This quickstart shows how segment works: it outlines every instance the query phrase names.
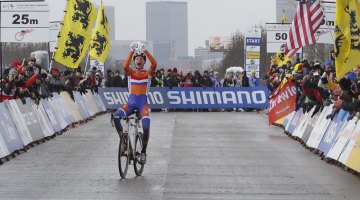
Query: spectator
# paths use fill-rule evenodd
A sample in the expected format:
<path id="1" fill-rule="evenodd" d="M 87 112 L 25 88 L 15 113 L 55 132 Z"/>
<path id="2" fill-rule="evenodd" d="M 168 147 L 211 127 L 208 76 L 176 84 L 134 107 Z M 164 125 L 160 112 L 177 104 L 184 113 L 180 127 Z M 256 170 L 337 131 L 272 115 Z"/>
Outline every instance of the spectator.
<path id="1" fill-rule="evenodd" d="M 243 87 L 250 87 L 249 82 L 249 78 L 247 76 L 246 71 L 243 71 L 242 74 L 240 86 Z"/>
<path id="2" fill-rule="evenodd" d="M 212 87 L 213 83 L 211 79 L 207 70 L 205 70 L 203 76 L 203 86 L 206 87 Z"/>
<path id="3" fill-rule="evenodd" d="M 122 77 L 120 76 L 120 72 L 121 71 L 117 70 L 116 69 L 115 74 L 111 79 L 111 87 L 121 87 L 122 81 Z"/>
<path id="4" fill-rule="evenodd" d="M 183 87 L 193 87 L 194 83 L 194 79 L 191 71 L 189 70 L 186 75 L 182 80 L 183 84 Z"/>
<path id="5" fill-rule="evenodd" d="M 125 74 L 124 78 L 122 80 L 122 87 L 128 87 L 128 76 Z"/>
<path id="6" fill-rule="evenodd" d="M 105 85 L 104 83 L 105 87 L 111 87 L 111 83 L 113 75 L 113 72 L 109 69 L 105 72 L 108 72 L 106 74 L 105 81 Z"/>
<path id="7" fill-rule="evenodd" d="M 252 69 L 251 74 L 249 78 L 249 86 L 251 87 L 255 87 L 259 84 L 257 82 L 258 78 L 256 76 L 256 72 L 257 71 L 253 70 Z"/>
<path id="8" fill-rule="evenodd" d="M 234 73 L 231 73 L 227 74 L 225 79 L 223 81 L 223 87 L 235 87 L 237 84 L 234 79 L 233 74 Z"/>
<path id="9" fill-rule="evenodd" d="M 193 87 L 202 87 L 203 85 L 203 78 L 198 70 L 195 70 L 193 78 Z"/>

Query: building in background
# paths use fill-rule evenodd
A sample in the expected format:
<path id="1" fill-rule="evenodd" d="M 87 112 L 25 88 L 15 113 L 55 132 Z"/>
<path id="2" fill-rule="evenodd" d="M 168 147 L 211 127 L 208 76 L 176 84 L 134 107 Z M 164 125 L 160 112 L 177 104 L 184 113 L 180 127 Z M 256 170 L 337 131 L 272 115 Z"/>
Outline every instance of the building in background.
<path id="1" fill-rule="evenodd" d="M 294 16 L 296 12 L 298 1 L 292 0 L 276 0 L 276 23 L 281 23 L 282 21 L 283 13 L 284 13 L 286 17 L 287 23 L 292 23 Z"/>
<path id="2" fill-rule="evenodd" d="M 116 21 L 115 14 L 115 7 L 113 6 L 104 6 L 105 8 L 105 13 L 107 17 L 108 21 L 108 23 L 110 26 L 110 31 L 109 36 L 110 40 L 115 40 L 115 27 L 116 29 L 115 25 L 116 23 L 115 19 Z"/>
<path id="3" fill-rule="evenodd" d="M 208 57 L 208 48 L 204 47 L 197 47 L 199 48 L 195 48 L 195 58 L 200 58 L 198 59 L 206 60 Z"/>
<path id="4" fill-rule="evenodd" d="M 175 62 L 179 60 L 179 58 L 183 58 L 188 56 L 188 19 L 187 2 L 163 1 L 154 1 L 146 3 L 146 40 L 153 41 L 154 49 L 153 53 L 156 58 L 158 62 L 159 66 L 165 67 L 171 65 Z"/>

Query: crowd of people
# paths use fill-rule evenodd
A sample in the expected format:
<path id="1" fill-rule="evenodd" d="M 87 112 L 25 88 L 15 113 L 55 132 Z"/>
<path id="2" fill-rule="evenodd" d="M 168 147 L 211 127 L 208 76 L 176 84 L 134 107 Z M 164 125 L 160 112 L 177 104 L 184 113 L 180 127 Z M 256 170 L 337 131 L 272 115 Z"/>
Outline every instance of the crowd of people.
<path id="1" fill-rule="evenodd" d="M 353 70 L 347 73 L 345 77 L 339 79 L 336 75 L 335 60 L 335 54 L 333 50 L 328 59 L 322 63 L 318 61 L 311 62 L 307 60 L 292 62 L 288 61 L 285 65 L 280 66 L 274 61 L 272 62 L 267 76 L 263 79 L 271 92 L 276 93 L 278 86 L 286 79 L 295 83 L 297 90 L 297 96 L 296 101 L 297 109 L 302 108 L 306 111 L 310 111 L 315 106 L 314 115 L 325 106 L 332 104 L 334 104 L 333 112 L 326 117 L 329 119 L 333 119 L 340 109 L 350 112 L 351 118 L 355 117 L 359 118 L 360 114 L 360 81 L 359 77 L 360 73 L 360 66 L 354 66 Z"/>
<path id="2" fill-rule="evenodd" d="M 257 86 L 258 82 L 257 81 L 258 78 L 254 75 L 257 73 L 254 71 L 252 72 L 250 77 L 247 76 L 245 71 L 240 72 L 232 72 L 226 73 L 225 78 L 220 78 L 218 71 L 208 70 L 204 70 L 202 74 L 198 69 L 193 71 L 189 70 L 184 75 L 183 71 L 178 71 L 177 68 L 169 69 L 165 70 L 163 67 L 154 73 L 151 80 L 151 87 L 171 87 L 169 88 L 178 87 L 248 87 Z M 118 71 L 107 70 L 104 79 L 104 87 L 127 87 L 127 77 L 120 78 Z M 121 86 L 115 84 L 122 82 Z"/>
<path id="3" fill-rule="evenodd" d="M 72 91 L 86 92 L 87 88 L 96 93 L 99 87 L 128 87 L 128 76 L 120 74 L 120 70 L 106 70 L 105 74 L 94 66 L 91 71 L 84 73 L 81 68 L 75 69 L 67 69 L 60 71 L 58 67 L 53 67 L 48 71 L 44 70 L 41 66 L 37 64 L 35 58 L 31 57 L 21 63 L 15 59 L 9 66 L 4 69 L 0 80 L 1 96 L 1 101 L 8 99 L 15 99 L 19 98 L 23 100 L 28 97 L 38 101 L 38 99 L 51 97 L 52 93 L 56 92 L 67 91 L 72 95 Z M 255 72 L 249 78 L 245 72 L 227 73 L 223 79 L 219 78 L 219 73 L 215 71 L 209 71 L 205 70 L 202 74 L 199 70 L 191 71 L 187 71 L 186 74 L 176 68 L 164 70 L 163 68 L 156 71 L 153 76 L 151 82 L 151 87 L 240 87 L 248 87 L 256 85 Z"/>
<path id="4" fill-rule="evenodd" d="M 30 57 L 22 63 L 16 60 L 11 63 L 9 67 L 5 68 L 1 76 L 0 89 L 1 87 L 1 101 L 8 99 L 21 99 L 25 104 L 25 98 L 29 97 L 38 102 L 42 98 L 46 98 L 51 97 L 54 92 L 68 91 L 73 98 L 72 91 L 76 90 L 84 93 L 89 89 L 96 92 L 98 87 L 101 86 L 102 80 L 101 70 L 100 72 L 95 68 L 90 72 L 83 73 L 80 69 L 72 70 L 68 69 L 61 71 L 57 67 L 53 67 L 48 71 L 44 70 L 41 66 L 36 63 L 36 58 Z"/>
<path id="5" fill-rule="evenodd" d="M 275 61 L 272 62 L 267 75 L 262 78 L 262 84 L 267 85 L 268 89 L 273 93 L 276 89 L 285 78 L 295 83 L 297 90 L 297 109 L 302 108 L 307 111 L 316 105 L 316 110 L 314 114 L 324 106 L 334 103 L 334 112 L 327 117 L 333 118 L 337 112 L 341 109 L 348 111 L 354 116 L 360 116 L 360 67 L 356 67 L 343 78 L 337 79 L 335 71 L 334 54 L 332 51 L 332 56 L 327 60 L 322 63 L 318 61 L 311 62 L 307 60 L 291 62 L 289 61 L 284 65 L 279 66 Z M 67 91 L 71 94 L 74 90 L 85 92 L 89 89 L 97 93 L 98 87 L 128 87 L 128 78 L 119 71 L 106 70 L 105 74 L 94 67 L 90 71 L 85 73 L 79 69 L 72 70 L 68 69 L 61 71 L 56 67 L 52 67 L 48 72 L 36 63 L 36 59 L 31 57 L 22 63 L 15 60 L 3 71 L 1 82 L 2 101 L 6 99 L 19 98 L 23 100 L 27 97 L 31 97 L 35 100 L 51 97 L 53 92 Z M 151 87 L 250 87 L 257 86 L 258 78 L 253 70 L 248 77 L 246 72 L 232 72 L 226 73 L 224 77 L 220 77 L 218 72 L 210 70 L 206 70 L 201 73 L 197 70 L 191 71 L 187 71 L 186 74 L 176 68 L 170 69 L 162 69 L 156 71 L 153 76 L 151 82 Z"/>

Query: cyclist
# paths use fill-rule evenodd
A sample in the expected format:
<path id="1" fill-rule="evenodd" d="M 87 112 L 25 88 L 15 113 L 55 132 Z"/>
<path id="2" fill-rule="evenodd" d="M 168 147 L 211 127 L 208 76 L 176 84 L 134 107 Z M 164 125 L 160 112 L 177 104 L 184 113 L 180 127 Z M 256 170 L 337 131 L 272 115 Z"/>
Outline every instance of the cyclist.
<path id="1" fill-rule="evenodd" d="M 147 100 L 147 96 L 148 90 L 150 86 L 152 76 L 156 70 L 157 62 L 153 56 L 145 48 L 145 44 L 139 42 L 135 42 L 130 45 L 130 51 L 124 63 L 124 69 L 126 74 L 129 78 L 128 89 L 129 87 L 129 95 L 128 102 L 116 111 L 113 115 L 115 116 L 114 121 L 116 129 L 120 137 L 121 137 L 123 133 L 123 129 L 121 125 L 120 120 L 122 117 L 131 115 L 136 108 L 138 110 L 141 118 L 143 129 L 143 148 L 139 157 L 139 163 L 146 163 L 146 150 L 149 138 L 150 132 L 150 125 L 149 110 Z M 149 70 L 145 70 L 144 67 L 147 57 L 150 61 L 151 65 Z M 132 58 L 134 61 L 135 69 L 130 69 L 130 65 Z"/>

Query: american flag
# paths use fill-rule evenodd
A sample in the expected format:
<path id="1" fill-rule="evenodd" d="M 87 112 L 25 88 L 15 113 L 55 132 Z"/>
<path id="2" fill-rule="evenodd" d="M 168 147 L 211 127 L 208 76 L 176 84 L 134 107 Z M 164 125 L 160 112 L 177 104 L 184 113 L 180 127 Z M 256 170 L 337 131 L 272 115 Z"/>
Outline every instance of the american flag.
<path id="1" fill-rule="evenodd" d="M 299 4 L 293 21 L 289 32 L 289 36 L 286 42 L 284 53 L 289 57 L 292 57 L 301 47 L 309 45 L 316 43 L 315 34 L 321 24 L 324 17 L 324 12 L 319 1 L 317 0 L 299 0 Z"/>

